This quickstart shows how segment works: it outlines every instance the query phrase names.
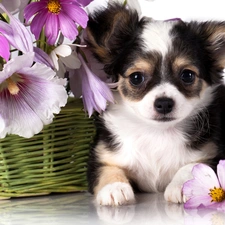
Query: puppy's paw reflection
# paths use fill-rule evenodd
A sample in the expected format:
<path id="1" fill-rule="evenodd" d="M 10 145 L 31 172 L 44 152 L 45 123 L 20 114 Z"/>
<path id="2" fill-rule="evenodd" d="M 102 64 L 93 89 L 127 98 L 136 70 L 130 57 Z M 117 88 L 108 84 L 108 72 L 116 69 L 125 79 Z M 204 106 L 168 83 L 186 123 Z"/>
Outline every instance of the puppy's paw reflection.
<path id="1" fill-rule="evenodd" d="M 100 220 L 103 221 L 108 222 L 112 224 L 124 224 L 128 223 L 132 221 L 135 215 L 135 205 L 131 205 L 127 206 L 121 206 L 117 207 L 105 206 L 96 206 L 97 212 L 97 214 Z"/>
<path id="2" fill-rule="evenodd" d="M 166 202 L 164 207 L 165 213 L 168 217 L 169 218 L 172 220 L 177 221 L 181 221 L 184 216 L 184 211 L 183 204 L 178 204 L 174 203 Z"/>

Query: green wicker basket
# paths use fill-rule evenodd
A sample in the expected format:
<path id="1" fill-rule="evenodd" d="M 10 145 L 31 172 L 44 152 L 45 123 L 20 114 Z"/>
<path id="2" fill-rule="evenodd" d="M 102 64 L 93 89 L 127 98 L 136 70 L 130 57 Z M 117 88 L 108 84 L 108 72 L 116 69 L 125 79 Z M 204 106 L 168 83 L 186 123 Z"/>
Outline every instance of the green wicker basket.
<path id="1" fill-rule="evenodd" d="M 16 197 L 42 195 L 52 193 L 60 193 L 82 191 L 87 190 L 87 186 L 86 173 L 89 148 L 94 136 L 95 132 L 93 119 L 89 117 L 84 113 L 82 99 L 70 99 L 67 104 L 55 118 L 52 124 L 44 127 L 42 132 L 28 139 L 22 138 L 15 135 L 10 135 L 5 138 L 0 140 L 0 199 Z"/>

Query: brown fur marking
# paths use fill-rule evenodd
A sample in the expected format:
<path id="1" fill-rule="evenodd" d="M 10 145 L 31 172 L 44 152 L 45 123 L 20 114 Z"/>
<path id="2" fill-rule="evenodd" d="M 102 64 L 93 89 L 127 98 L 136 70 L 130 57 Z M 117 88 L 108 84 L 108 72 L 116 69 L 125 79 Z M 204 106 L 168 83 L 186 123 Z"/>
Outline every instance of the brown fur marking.
<path id="1" fill-rule="evenodd" d="M 97 194 L 102 188 L 108 184 L 114 183 L 116 182 L 129 183 L 129 182 L 125 174 L 124 170 L 118 167 L 114 166 L 104 166 L 100 169 L 99 174 L 99 181 L 97 185 L 94 189 L 94 194 Z"/>

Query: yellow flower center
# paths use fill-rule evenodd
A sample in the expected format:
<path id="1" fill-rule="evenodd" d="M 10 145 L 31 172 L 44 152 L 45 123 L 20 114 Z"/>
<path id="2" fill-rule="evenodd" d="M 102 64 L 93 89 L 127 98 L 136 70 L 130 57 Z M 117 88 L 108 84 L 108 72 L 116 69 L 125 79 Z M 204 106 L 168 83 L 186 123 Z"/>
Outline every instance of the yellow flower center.
<path id="1" fill-rule="evenodd" d="M 47 7 L 49 11 L 50 12 L 54 14 L 58 14 L 61 10 L 61 6 L 59 0 L 49 0 L 47 4 Z"/>
<path id="2" fill-rule="evenodd" d="M 17 82 L 14 82 L 11 78 L 7 78 L 9 79 L 6 79 L 7 85 L 8 91 L 9 89 L 10 94 L 15 95 L 17 95 L 18 94 L 20 90 L 16 83 Z"/>
<path id="3" fill-rule="evenodd" d="M 214 187 L 213 189 L 210 189 L 210 193 L 209 194 L 212 199 L 211 202 L 221 202 L 225 200 L 225 192 L 221 187 L 219 188 Z"/>

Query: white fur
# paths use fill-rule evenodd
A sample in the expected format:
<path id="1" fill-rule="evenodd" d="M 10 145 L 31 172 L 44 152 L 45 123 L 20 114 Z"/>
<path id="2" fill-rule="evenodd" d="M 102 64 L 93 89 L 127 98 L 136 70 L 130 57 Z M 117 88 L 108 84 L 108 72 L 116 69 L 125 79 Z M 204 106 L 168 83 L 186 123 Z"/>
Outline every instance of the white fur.
<path id="1" fill-rule="evenodd" d="M 213 147 L 207 148 L 203 151 L 196 151 L 187 149 L 186 146 L 187 140 L 183 129 L 184 125 L 183 123 L 171 124 L 171 126 L 162 126 L 162 122 L 157 124 L 158 126 L 153 125 L 151 121 L 137 114 L 133 108 L 127 106 L 127 102 L 125 102 L 117 95 L 117 104 L 110 105 L 109 110 L 103 115 L 107 126 L 114 135 L 117 143 L 120 143 L 119 149 L 115 152 L 108 151 L 104 154 L 100 155 L 101 161 L 109 161 L 113 164 L 118 165 L 122 168 L 126 168 L 133 175 L 132 179 L 138 183 L 139 188 L 147 192 L 156 191 L 164 191 L 166 187 L 171 181 L 178 170 L 182 167 L 190 163 L 214 157 L 215 152 Z M 146 110 L 149 109 L 145 104 Z"/>
<path id="2" fill-rule="evenodd" d="M 163 84 L 156 86 L 153 90 L 146 94 L 142 100 L 137 102 L 125 100 L 125 104 L 133 109 L 137 115 L 146 119 L 157 125 L 159 125 L 157 121 L 154 122 L 155 118 L 157 118 L 158 114 L 154 108 L 154 103 L 156 99 L 161 97 L 165 97 L 173 99 L 175 103 L 175 107 L 170 116 L 176 119 L 174 122 L 176 124 L 188 116 L 196 114 L 206 106 L 212 101 L 212 93 L 215 87 L 208 87 L 205 91 L 201 93 L 199 97 L 192 98 L 188 100 L 175 86 L 169 83 L 163 83 Z M 167 123 L 163 124 L 167 126 Z"/>
<path id="3" fill-rule="evenodd" d="M 174 22 L 169 22 L 169 21 L 166 23 L 162 21 L 154 21 L 154 23 L 148 23 L 145 28 L 141 36 L 142 40 L 143 38 L 144 44 L 143 51 L 155 51 L 160 52 L 164 57 L 167 53 L 169 48 L 170 45 L 171 47 L 171 38 L 170 31 L 174 25 Z"/>
<path id="4" fill-rule="evenodd" d="M 133 192 L 132 188 L 129 183 L 115 182 L 116 183 L 109 184 L 103 187 L 98 193 L 96 199 L 97 203 L 101 205 L 116 205 L 114 206 L 122 205 L 131 204 L 135 202 L 134 192 Z"/>

